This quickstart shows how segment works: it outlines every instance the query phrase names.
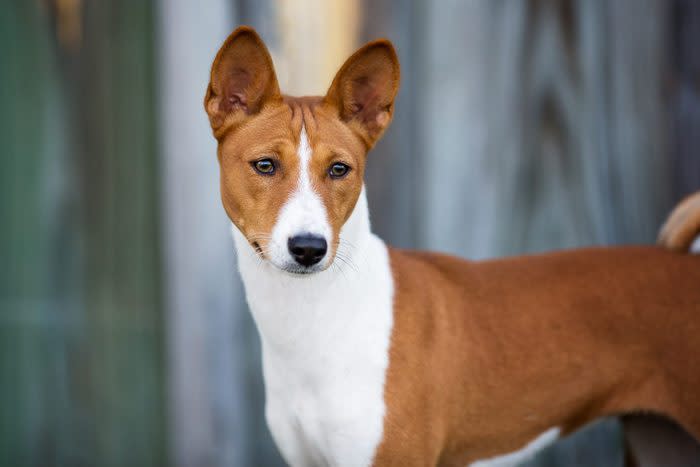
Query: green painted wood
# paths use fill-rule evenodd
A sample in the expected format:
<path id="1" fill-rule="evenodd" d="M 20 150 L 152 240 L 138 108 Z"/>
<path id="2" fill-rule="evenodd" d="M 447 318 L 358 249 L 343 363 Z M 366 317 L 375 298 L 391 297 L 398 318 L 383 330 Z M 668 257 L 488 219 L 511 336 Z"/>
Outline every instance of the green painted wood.
<path id="1" fill-rule="evenodd" d="M 81 110 L 78 139 L 82 145 L 77 165 L 84 171 L 81 180 L 81 214 L 85 232 L 84 299 L 89 318 L 89 345 L 94 349 L 83 363 L 91 370 L 85 383 L 92 389 L 91 410 L 100 419 L 95 441 L 98 455 L 104 465 L 163 465 L 163 360 L 159 286 L 158 197 L 154 96 L 153 7 L 150 2 L 135 1 L 86 2 L 84 50 L 76 66 L 73 92 Z"/>
<path id="2" fill-rule="evenodd" d="M 56 62 L 52 56 L 52 42 L 47 19 L 34 2 L 13 2 L 4 6 L 0 21 L 0 103 L 0 168 L 0 256 L 3 264 L 0 273 L 0 466 L 52 465 L 73 438 L 72 426 L 62 427 L 62 417 L 68 404 L 64 368 L 66 353 L 64 337 L 71 332 L 70 309 L 65 305 L 75 297 L 74 262 L 66 260 L 59 277 L 55 272 L 53 262 L 58 249 L 68 247 L 70 242 L 58 235 L 57 212 L 65 206 L 65 199 L 57 195 L 57 187 L 63 182 L 62 171 L 53 164 L 64 155 L 65 139 L 61 131 L 60 99 L 56 95 L 59 84 Z"/>
<path id="3" fill-rule="evenodd" d="M 67 50 L 55 41 L 55 18 L 44 2 L 10 2 L 0 16 L 0 102 L 0 140 L 3 146 L 0 175 L 0 217 L 0 254 L 6 266 L 0 270 L 0 466 L 165 466 L 163 361 L 158 238 L 158 190 L 154 103 L 155 66 L 153 51 L 153 7 L 149 1 L 84 2 L 84 36 L 77 50 Z"/>

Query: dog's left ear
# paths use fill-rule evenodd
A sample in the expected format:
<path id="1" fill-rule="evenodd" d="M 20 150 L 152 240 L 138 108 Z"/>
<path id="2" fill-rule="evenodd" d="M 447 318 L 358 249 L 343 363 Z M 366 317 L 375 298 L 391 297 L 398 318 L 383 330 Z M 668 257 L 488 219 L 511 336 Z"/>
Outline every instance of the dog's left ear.
<path id="1" fill-rule="evenodd" d="M 381 136 L 392 120 L 395 98 L 398 91 L 400 79 L 400 68 L 398 58 L 394 48 L 390 41 L 383 39 L 368 43 L 353 54 L 338 71 L 324 99 L 326 103 L 338 109 L 340 118 L 354 128 L 365 141 L 370 149 Z"/>

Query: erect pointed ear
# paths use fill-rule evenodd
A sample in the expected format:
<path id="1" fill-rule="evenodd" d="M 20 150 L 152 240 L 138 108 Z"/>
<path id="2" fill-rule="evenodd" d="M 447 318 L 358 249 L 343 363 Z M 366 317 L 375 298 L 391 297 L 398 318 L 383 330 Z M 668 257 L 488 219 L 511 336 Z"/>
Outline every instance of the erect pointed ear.
<path id="1" fill-rule="evenodd" d="M 338 71 L 325 97 L 325 102 L 337 108 L 340 118 L 356 128 L 370 148 L 381 136 L 391 121 L 394 108 L 394 100 L 398 91 L 400 79 L 400 69 L 397 55 L 390 41 L 383 39 L 368 43 L 353 54 Z"/>
<path id="2" fill-rule="evenodd" d="M 267 48 L 255 30 L 246 26 L 241 26 L 231 33 L 219 50 L 212 64 L 210 80 L 203 103 L 216 137 L 225 123 L 240 124 L 248 117 L 259 112 L 267 102 L 281 98 L 273 63 Z"/>

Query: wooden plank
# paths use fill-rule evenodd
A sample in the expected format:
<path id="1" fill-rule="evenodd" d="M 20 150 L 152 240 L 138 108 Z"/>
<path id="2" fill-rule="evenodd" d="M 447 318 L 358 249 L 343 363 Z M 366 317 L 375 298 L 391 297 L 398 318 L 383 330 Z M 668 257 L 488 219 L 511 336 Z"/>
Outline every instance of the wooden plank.
<path id="1" fill-rule="evenodd" d="M 649 243 L 655 240 L 658 229 L 668 213 L 672 192 L 671 159 L 668 155 L 668 116 L 664 93 L 666 63 L 665 58 L 671 46 L 667 43 L 669 18 L 668 3 L 660 0 L 621 0 L 608 3 L 609 59 L 608 65 L 610 82 L 609 94 L 612 132 L 610 133 L 611 159 L 608 169 L 613 175 L 612 202 L 618 214 L 614 220 L 615 230 L 614 243 Z"/>
<path id="2" fill-rule="evenodd" d="M 670 101 L 672 117 L 672 141 L 671 151 L 674 161 L 674 201 L 700 188 L 700 55 L 697 48 L 700 43 L 700 3 L 692 0 L 674 0 L 671 16 L 672 50 L 672 59 L 670 65 Z"/>
<path id="3" fill-rule="evenodd" d="M 47 15 L 35 2 L 14 2 L 5 7 L 0 18 L 0 52 L 5 59 L 0 71 L 0 139 L 3 149 L 0 159 L 0 216 L 3 220 L 0 236 L 0 254 L 5 265 L 0 272 L 0 396 L 2 403 L 0 414 L 0 465 L 33 466 L 59 464 L 84 465 L 77 456 L 71 456 L 66 447 L 76 442 L 79 431 L 68 411 L 70 400 L 68 375 L 65 367 L 69 351 L 68 342 L 75 331 L 76 262 L 70 256 L 76 252 L 74 239 L 66 233 L 66 214 L 70 214 L 70 194 L 66 185 L 70 178 L 65 166 L 67 152 L 60 95 L 60 77 L 53 51 Z"/>
<path id="4" fill-rule="evenodd" d="M 255 461 L 254 454 L 258 431 L 253 427 L 263 418 L 262 411 L 253 413 L 251 401 L 260 396 L 250 392 L 250 349 L 255 334 L 235 267 L 234 245 L 230 233 L 230 225 L 221 206 L 218 181 L 219 175 L 216 146 L 202 103 L 209 77 L 211 62 L 221 44 L 233 28 L 237 13 L 226 0 L 209 2 L 205 8 L 196 0 L 164 0 L 159 3 L 160 26 L 159 31 L 160 54 L 159 107 L 163 191 L 162 196 L 163 226 L 161 236 L 164 245 L 165 299 L 169 377 L 169 451 L 171 464 L 184 467 L 209 466 L 266 465 Z"/>
<path id="5" fill-rule="evenodd" d="M 396 45 L 401 65 L 401 87 L 395 104 L 396 108 L 392 125 L 369 155 L 365 177 L 373 231 L 393 245 L 403 247 L 415 247 L 419 242 L 424 224 L 422 220 L 423 197 L 421 191 L 423 187 L 422 165 L 429 162 L 420 156 L 424 134 L 418 127 L 421 123 L 417 117 L 424 109 L 425 89 L 420 87 L 424 83 L 425 65 L 421 60 L 425 52 L 423 12 L 430 6 L 416 0 L 398 2 L 391 0 L 364 0 L 360 43 L 386 36 Z"/>
<path id="6" fill-rule="evenodd" d="M 83 243 L 83 282 L 86 335 L 76 346 L 75 364 L 80 370 L 77 403 L 84 404 L 95 452 L 93 462 L 100 465 L 162 465 L 164 461 L 164 430 L 162 328 L 159 278 L 160 258 L 158 235 L 158 194 L 156 152 L 153 37 L 154 21 L 151 2 L 115 2 L 84 3 L 85 26 L 82 47 L 66 71 L 70 101 L 74 106 L 75 165 L 79 172 L 80 217 Z"/>
<path id="7" fill-rule="evenodd" d="M 0 376 L 4 410 L 0 419 L 0 464 L 16 466 L 163 465 L 162 373 L 159 302 L 156 193 L 153 97 L 152 17 L 149 2 L 89 4 L 83 46 L 68 50 L 58 41 L 55 11 L 42 2 L 13 2 L 0 18 L 1 49 L 12 65 L 0 69 L 4 105 L 0 111 L 3 132 L 2 217 L 9 221 L 0 233 L 0 249 L 10 268 L 0 279 Z"/>

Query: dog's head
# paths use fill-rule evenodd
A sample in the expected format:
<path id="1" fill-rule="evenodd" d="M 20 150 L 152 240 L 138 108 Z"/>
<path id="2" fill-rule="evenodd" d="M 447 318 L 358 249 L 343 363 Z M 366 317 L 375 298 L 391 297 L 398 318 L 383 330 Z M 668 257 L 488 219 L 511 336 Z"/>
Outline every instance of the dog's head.
<path id="1" fill-rule="evenodd" d="M 281 270 L 300 274 L 318 272 L 330 266 L 335 258 L 341 229 L 352 213 L 362 188 L 366 156 L 392 120 L 394 100 L 399 86 L 399 64 L 394 48 L 388 40 L 370 42 L 353 54 L 339 70 L 325 96 L 296 98 L 281 95 L 270 54 L 257 33 L 249 27 L 239 27 L 226 40 L 215 57 L 204 103 L 218 146 L 221 195 L 224 207 L 231 220 L 261 257 Z"/>

